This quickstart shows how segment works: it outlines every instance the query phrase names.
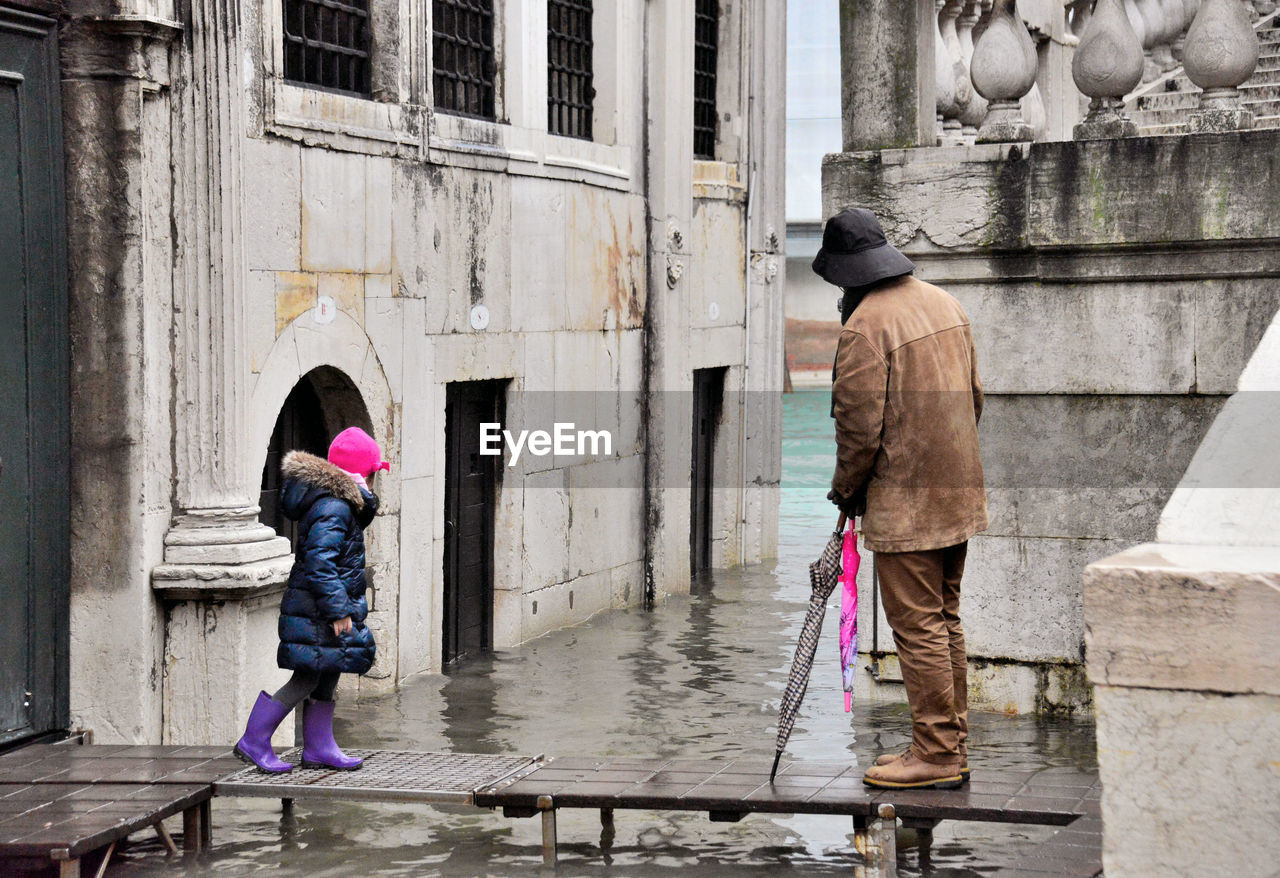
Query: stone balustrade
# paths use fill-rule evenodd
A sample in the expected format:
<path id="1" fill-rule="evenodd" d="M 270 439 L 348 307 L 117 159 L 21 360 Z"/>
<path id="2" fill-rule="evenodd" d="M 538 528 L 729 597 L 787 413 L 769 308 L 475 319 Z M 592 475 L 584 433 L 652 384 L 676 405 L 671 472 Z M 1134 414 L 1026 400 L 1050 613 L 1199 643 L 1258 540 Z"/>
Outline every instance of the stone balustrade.
<path id="1" fill-rule="evenodd" d="M 980 142 L 1011 142 L 1072 136 L 1076 139 L 1101 139 L 1137 135 L 1138 128 L 1124 113 L 1125 98 L 1136 88 L 1183 66 L 1187 77 L 1204 92 L 1187 128 L 1191 131 L 1243 130 L 1253 126 L 1252 114 L 1240 104 L 1239 86 L 1252 75 L 1258 60 L 1258 40 L 1251 22 L 1276 10 L 1276 0 L 1068 0 L 1062 3 L 1003 0 L 931 0 L 932 18 L 919 24 L 932 34 L 934 144 L 951 146 Z M 1046 74 L 1047 45 L 1060 45 L 1070 52 L 1071 84 Z M 1070 118 L 1055 131 L 1046 118 L 1061 106 L 1069 108 Z M 1080 95 L 1089 100 L 1086 118 L 1072 128 L 1072 120 L 1079 118 Z"/>

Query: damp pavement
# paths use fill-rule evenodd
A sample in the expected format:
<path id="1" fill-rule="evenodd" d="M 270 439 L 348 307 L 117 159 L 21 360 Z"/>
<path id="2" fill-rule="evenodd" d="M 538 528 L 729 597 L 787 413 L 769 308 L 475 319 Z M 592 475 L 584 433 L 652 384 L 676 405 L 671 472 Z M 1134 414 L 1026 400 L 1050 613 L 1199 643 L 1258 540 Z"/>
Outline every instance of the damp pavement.
<path id="1" fill-rule="evenodd" d="M 832 507 L 823 499 L 830 474 L 832 439 L 824 392 L 802 392 L 786 396 L 779 560 L 773 564 L 715 572 L 696 581 L 690 595 L 667 599 L 652 611 L 612 611 L 510 650 L 469 661 L 443 674 L 419 676 L 389 695 L 340 702 L 336 736 L 348 746 L 486 753 L 668 757 L 772 756 L 775 715 L 808 596 L 807 564 L 821 549 L 832 527 Z M 195 864 L 167 861 L 158 843 L 141 834 L 114 862 L 108 875 L 209 875 L 351 876 L 508 875 L 537 873 L 541 865 L 540 822 L 467 807 L 300 802 L 285 816 L 277 800 L 216 799 L 213 806 L 214 847 Z M 752 815 L 735 824 L 710 823 L 704 813 L 617 812 L 614 836 L 604 838 L 596 811 L 565 810 L 559 813 L 560 875 L 660 876 L 849 875 L 856 860 L 851 821 L 845 817 Z M 863 766 L 881 752 L 901 750 L 909 740 L 910 720 L 906 706 L 855 703 L 852 715 L 844 713 L 835 645 L 836 613 L 829 612 L 819 662 L 787 752 L 796 759 L 844 759 Z M 970 760 L 976 774 L 984 768 L 1096 767 L 1093 723 L 973 712 L 971 716 Z M 899 874 L 948 878 L 985 875 L 1010 864 L 1053 833 L 1049 827 L 943 822 L 925 859 L 909 831 L 899 831 Z"/>

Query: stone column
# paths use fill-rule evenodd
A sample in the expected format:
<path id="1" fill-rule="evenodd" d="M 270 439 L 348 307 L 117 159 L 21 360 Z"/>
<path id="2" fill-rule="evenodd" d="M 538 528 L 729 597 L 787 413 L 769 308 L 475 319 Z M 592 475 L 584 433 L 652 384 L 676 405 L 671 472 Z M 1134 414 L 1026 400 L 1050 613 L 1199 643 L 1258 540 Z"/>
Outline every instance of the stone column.
<path id="1" fill-rule="evenodd" d="M 1238 0 L 1204 0 L 1186 36 L 1183 51 L 1184 70 L 1189 79 L 1203 90 L 1199 108 L 1191 117 L 1188 127 L 1191 132 L 1216 132 L 1253 128 L 1253 114 L 1241 105 L 1238 87 L 1253 75 L 1259 56 L 1259 44 L 1247 11 Z"/>
<path id="2" fill-rule="evenodd" d="M 1119 0 L 1099 0 L 1089 20 L 1073 58 L 1072 71 L 1074 81 L 1081 93 L 1091 98 L 1088 116 L 1074 128 L 1074 140 L 1104 139 L 1137 135 L 1137 125 L 1124 114 L 1124 98 L 1141 80 L 1144 62 L 1141 44 Z"/>
<path id="3" fill-rule="evenodd" d="M 648 290 L 645 312 L 646 474 L 646 599 L 651 600 L 664 594 L 688 592 L 690 580 L 689 543 L 690 521 L 689 464 L 692 446 L 692 377 L 689 354 L 690 316 L 683 274 L 689 259 L 688 243 L 693 211 L 693 140 L 688 97 L 693 91 L 693 0 L 671 0 L 658 4 L 646 4 L 647 50 L 647 124 Z"/>
<path id="4" fill-rule="evenodd" d="M 933 145 L 936 127 L 934 53 L 934 0 L 901 0 L 891 3 L 868 0 L 840 0 L 840 25 L 844 151 L 853 151 Z"/>
<path id="5" fill-rule="evenodd" d="M 242 250 L 242 159 L 246 106 L 242 83 L 239 0 L 189 0 L 184 5 L 184 34 L 175 72 L 173 97 L 175 258 L 174 276 L 175 412 L 175 520 L 166 538 L 165 564 L 153 571 L 155 588 L 168 592 L 238 592 L 280 582 L 282 569 L 287 573 L 288 542 L 257 521 L 256 480 L 248 471 L 246 403 L 248 372 L 245 354 L 245 285 Z"/>
<path id="6" fill-rule="evenodd" d="M 150 570 L 161 558 L 171 489 L 169 458 L 170 365 L 169 335 L 169 134 L 168 111 L 170 43 L 181 31 L 163 2 L 144 8 L 123 2 L 116 14 L 96 15 L 82 8 L 68 9 L 60 40 L 66 182 L 71 413 L 70 703 L 73 727 L 92 730 L 98 743 L 157 742 L 161 728 L 162 610 L 151 589 Z"/>
<path id="7" fill-rule="evenodd" d="M 749 160 L 753 168 L 747 218 L 751 267 L 747 279 L 747 300 L 746 355 L 743 380 L 744 396 L 743 479 L 738 487 L 743 493 L 741 562 L 754 563 L 777 556 L 778 510 L 781 476 L 781 444 L 785 271 L 780 270 L 786 256 L 781 252 L 785 230 L 785 139 L 786 84 L 774 73 L 786 64 L 786 5 L 772 0 L 752 0 L 748 35 L 750 66 Z"/>
<path id="8" fill-rule="evenodd" d="M 263 672 L 267 651 L 257 638 L 245 640 L 244 607 L 222 605 L 229 601 L 258 601 L 283 586 L 291 564 L 289 543 L 257 520 L 257 477 L 249 471 L 246 406 L 249 387 L 245 343 L 245 286 L 242 251 L 242 161 L 246 108 L 242 69 L 245 47 L 238 0 L 186 0 L 181 7 L 183 38 L 176 54 L 172 103 L 174 222 L 174 521 L 165 538 L 164 563 L 153 570 L 153 588 L 173 602 L 166 629 L 165 741 L 185 743 L 232 741 L 245 711 L 250 678 Z M 222 682 L 242 682 L 211 705 L 202 697 L 211 671 Z M 188 712 L 209 710 L 209 720 L 191 721 Z"/>

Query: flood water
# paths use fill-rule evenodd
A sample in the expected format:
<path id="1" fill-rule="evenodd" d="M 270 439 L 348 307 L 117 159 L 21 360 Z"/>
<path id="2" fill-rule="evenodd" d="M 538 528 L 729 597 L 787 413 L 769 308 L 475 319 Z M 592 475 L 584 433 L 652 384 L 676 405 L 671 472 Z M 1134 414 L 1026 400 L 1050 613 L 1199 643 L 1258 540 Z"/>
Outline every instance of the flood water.
<path id="1" fill-rule="evenodd" d="M 339 703 L 338 739 L 349 746 L 490 753 L 656 757 L 772 756 L 775 714 L 808 596 L 807 565 L 822 548 L 834 523 L 833 508 L 825 500 L 833 453 L 826 393 L 802 392 L 786 397 L 779 561 L 774 564 L 717 572 L 695 583 L 692 595 L 665 600 L 655 611 L 616 611 L 438 675 L 415 677 L 394 694 Z M 156 842 L 140 834 L 109 875 L 207 875 L 358 876 L 503 875 L 536 873 L 541 863 L 539 820 L 512 820 L 475 808 L 300 802 L 284 817 L 278 800 L 214 800 L 214 848 L 198 862 L 182 866 L 165 860 Z M 559 812 L 560 875 L 848 875 L 857 859 L 848 817 L 752 815 L 735 824 L 711 824 L 704 813 L 616 812 L 616 837 L 603 849 L 598 811 Z M 830 611 L 814 677 L 787 752 L 793 757 L 866 763 L 884 750 L 899 751 L 910 739 L 907 707 L 855 703 L 852 715 L 844 714 L 835 644 L 836 613 Z M 1093 767 L 1095 742 L 1091 723 L 972 713 L 970 747 L 971 767 Z M 922 865 L 909 832 L 898 833 L 902 875 L 971 876 L 989 874 L 1050 834 L 1048 828 L 943 822 L 936 831 L 930 858 Z"/>

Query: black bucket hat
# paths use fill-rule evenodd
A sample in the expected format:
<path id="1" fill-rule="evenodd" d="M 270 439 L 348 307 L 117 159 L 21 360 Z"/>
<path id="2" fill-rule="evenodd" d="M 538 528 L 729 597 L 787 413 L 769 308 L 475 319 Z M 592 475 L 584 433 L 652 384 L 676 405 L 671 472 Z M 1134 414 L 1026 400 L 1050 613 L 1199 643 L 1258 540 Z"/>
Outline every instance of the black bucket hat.
<path id="1" fill-rule="evenodd" d="M 882 280 L 912 272 L 916 267 L 907 257 L 889 243 L 873 212 L 863 208 L 848 208 L 828 220 L 824 229 L 822 245 L 812 264 L 813 270 L 826 281 L 840 287 L 856 287 L 870 285 Z"/>

